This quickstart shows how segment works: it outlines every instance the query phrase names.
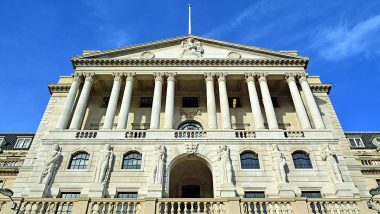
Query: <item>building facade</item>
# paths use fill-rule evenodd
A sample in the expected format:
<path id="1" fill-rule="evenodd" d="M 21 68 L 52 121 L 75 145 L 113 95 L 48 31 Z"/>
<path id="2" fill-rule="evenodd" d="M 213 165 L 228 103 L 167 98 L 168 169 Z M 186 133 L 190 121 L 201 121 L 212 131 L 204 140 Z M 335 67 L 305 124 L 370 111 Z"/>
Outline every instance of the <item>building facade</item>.
<path id="1" fill-rule="evenodd" d="M 82 213 L 302 213 L 371 213 L 366 204 L 369 198 L 369 189 L 359 164 L 351 150 L 328 95 L 332 85 L 322 83 L 318 76 L 308 76 L 307 71 L 308 58 L 298 55 L 297 51 L 276 51 L 226 42 L 190 35 L 104 51 L 83 51 L 83 55 L 72 57 L 74 72 L 72 76 L 61 76 L 58 83 L 49 85 L 51 96 L 30 150 L 13 186 L 15 197 L 19 202 L 17 210 L 26 213 L 65 212 Z"/>

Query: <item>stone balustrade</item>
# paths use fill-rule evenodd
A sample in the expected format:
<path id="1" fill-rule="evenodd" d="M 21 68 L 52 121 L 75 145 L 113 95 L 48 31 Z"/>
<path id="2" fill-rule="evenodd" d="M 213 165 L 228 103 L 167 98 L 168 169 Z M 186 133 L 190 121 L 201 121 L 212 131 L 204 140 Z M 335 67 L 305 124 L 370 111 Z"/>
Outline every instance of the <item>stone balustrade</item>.
<path id="1" fill-rule="evenodd" d="M 365 159 L 363 160 L 364 159 L 360 160 L 362 165 L 369 166 L 376 165 L 374 166 L 379 166 L 380 164 L 380 160 L 378 159 Z"/>
<path id="2" fill-rule="evenodd" d="M 368 209 L 366 202 L 359 199 L 344 199 L 324 198 L 314 199 L 298 198 L 294 199 L 278 198 L 259 198 L 255 199 L 241 198 L 145 198 L 138 199 L 120 198 L 21 198 L 13 198 L 17 204 L 16 208 L 11 210 L 11 200 L 2 198 L 0 201 L 0 213 L 45 214 L 79 213 L 88 214 L 111 214 L 115 213 L 126 214 L 168 214 L 177 213 L 196 214 L 200 213 L 231 214 L 262 214 L 266 213 L 297 214 L 348 214 L 371 213 L 376 213 L 375 210 L 380 208 L 380 202 L 378 198 L 374 200 L 372 209 Z"/>
<path id="3" fill-rule="evenodd" d="M 335 140 L 333 133 L 329 130 L 324 129 L 322 130 L 307 130 L 299 131 L 277 130 L 220 130 L 141 130 L 133 130 L 129 131 L 115 130 L 85 130 L 80 132 L 72 130 L 52 130 L 42 139 L 47 140 L 65 141 L 66 140 L 114 140 L 136 139 L 147 140 L 186 140 L 190 139 L 221 140 L 284 140 L 290 139 L 295 140 Z"/>

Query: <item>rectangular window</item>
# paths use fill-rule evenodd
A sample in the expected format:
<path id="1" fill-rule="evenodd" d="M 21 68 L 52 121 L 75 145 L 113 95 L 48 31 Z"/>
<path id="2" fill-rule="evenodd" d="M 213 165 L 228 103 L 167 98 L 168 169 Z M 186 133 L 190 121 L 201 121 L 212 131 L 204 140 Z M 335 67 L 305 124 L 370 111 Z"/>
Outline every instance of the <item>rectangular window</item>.
<path id="1" fill-rule="evenodd" d="M 114 197 L 117 198 L 137 198 L 138 193 L 136 192 L 117 192 L 116 196 Z"/>
<path id="2" fill-rule="evenodd" d="M 72 213 L 73 203 L 71 202 L 67 202 L 69 203 L 63 203 L 59 205 L 58 204 L 57 210 L 61 210 L 60 214 L 61 213 L 65 213 L 70 214 Z M 79 198 L 80 196 L 80 192 L 61 192 L 59 198 Z"/>
<path id="3" fill-rule="evenodd" d="M 265 195 L 263 191 L 248 191 L 244 192 L 244 198 L 265 198 Z"/>
<path id="4" fill-rule="evenodd" d="M 241 107 L 240 98 L 238 97 L 228 97 L 229 107 L 232 108 L 239 108 Z"/>
<path id="5" fill-rule="evenodd" d="M 301 197 L 312 198 L 320 198 L 322 197 L 320 191 L 302 191 L 301 193 Z"/>
<path id="6" fill-rule="evenodd" d="M 277 108 L 280 107 L 279 104 L 277 97 L 271 97 L 272 101 L 273 107 Z"/>
<path id="7" fill-rule="evenodd" d="M 377 185 L 380 186 L 380 179 L 376 179 Z"/>
<path id="8" fill-rule="evenodd" d="M 350 138 L 349 141 L 352 149 L 353 148 L 363 148 L 364 146 L 364 145 L 361 138 Z"/>
<path id="9" fill-rule="evenodd" d="M 109 101 L 110 97 L 103 97 L 101 105 L 101 108 L 107 108 L 108 106 Z"/>
<path id="10" fill-rule="evenodd" d="M 183 97 L 182 100 L 182 107 L 187 108 L 197 108 L 199 105 L 198 101 L 198 97 Z"/>
<path id="11" fill-rule="evenodd" d="M 152 107 L 153 97 L 141 97 L 140 100 L 140 108 L 150 108 Z"/>
<path id="12" fill-rule="evenodd" d="M 33 139 L 29 138 L 18 138 L 17 140 L 14 148 L 21 149 L 28 149 L 30 147 L 31 141 Z"/>

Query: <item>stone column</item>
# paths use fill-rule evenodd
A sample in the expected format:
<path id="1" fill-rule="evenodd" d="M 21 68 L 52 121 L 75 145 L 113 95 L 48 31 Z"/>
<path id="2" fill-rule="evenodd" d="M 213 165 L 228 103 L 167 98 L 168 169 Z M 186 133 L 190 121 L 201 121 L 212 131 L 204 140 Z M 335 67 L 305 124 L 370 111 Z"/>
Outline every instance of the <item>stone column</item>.
<path id="1" fill-rule="evenodd" d="M 72 83 L 64 105 L 63 110 L 56 126 L 57 129 L 66 129 L 68 125 L 69 120 L 71 116 L 74 104 L 75 99 L 78 92 L 79 87 L 82 81 L 82 75 L 77 73 L 76 72 L 73 76 L 73 81 Z"/>
<path id="2" fill-rule="evenodd" d="M 154 91 L 152 108 L 150 125 L 150 129 L 158 129 L 160 124 L 160 120 L 161 104 L 162 94 L 163 74 L 161 73 L 154 73 L 155 84 Z"/>
<path id="3" fill-rule="evenodd" d="M 228 98 L 226 84 L 226 74 L 224 73 L 220 73 L 218 76 L 219 96 L 221 113 L 222 117 L 222 128 L 225 129 L 231 129 L 231 120 L 230 116 Z"/>
<path id="4" fill-rule="evenodd" d="M 255 81 L 256 74 L 252 73 L 246 73 L 245 76 L 247 83 L 250 101 L 252 113 L 255 124 L 255 128 L 258 129 L 264 129 L 264 121 L 261 110 L 259 102 L 258 95 L 256 90 Z"/>
<path id="5" fill-rule="evenodd" d="M 217 129 L 216 107 L 215 99 L 214 86 L 214 75 L 211 73 L 204 73 L 206 85 L 207 106 L 208 124 L 208 128 L 211 129 Z"/>
<path id="6" fill-rule="evenodd" d="M 104 122 L 103 129 L 112 129 L 113 125 L 113 123 L 117 107 L 120 90 L 121 85 L 123 76 L 119 74 L 121 73 L 114 73 L 113 76 L 114 76 L 114 80 L 112 89 L 106 113 Z"/>
<path id="7" fill-rule="evenodd" d="M 271 97 L 267 83 L 267 79 L 266 78 L 267 74 L 265 73 L 260 73 L 259 76 L 259 82 L 262 95 L 262 98 L 266 116 L 269 129 L 278 129 L 278 125 L 274 109 Z"/>
<path id="8" fill-rule="evenodd" d="M 325 129 L 325 125 L 317 105 L 313 94 L 307 81 L 307 74 L 303 73 L 301 75 L 300 73 L 299 81 L 303 90 L 306 102 L 309 109 L 316 129 Z"/>
<path id="9" fill-rule="evenodd" d="M 117 127 L 117 129 L 126 129 L 131 102 L 133 86 L 134 82 L 135 73 L 125 73 L 124 76 L 126 77 L 125 82 L 126 80 L 124 92 L 122 100 Z"/>
<path id="10" fill-rule="evenodd" d="M 290 73 L 286 73 L 285 76 L 286 80 L 287 80 L 291 95 L 296 111 L 296 113 L 302 129 L 310 129 L 311 127 L 310 121 L 309 120 L 304 106 L 302 100 L 297 86 L 295 80 L 295 74 Z"/>
<path id="11" fill-rule="evenodd" d="M 93 73 L 86 73 L 85 76 L 85 82 L 75 110 L 69 129 L 80 129 L 83 121 L 84 116 L 87 106 L 87 104 L 89 97 L 92 85 L 95 78 L 95 74 Z"/>
<path id="12" fill-rule="evenodd" d="M 166 96 L 165 113 L 164 128 L 167 129 L 173 129 L 173 122 L 174 112 L 175 92 L 175 79 L 176 73 L 168 73 L 167 76 L 167 91 Z"/>

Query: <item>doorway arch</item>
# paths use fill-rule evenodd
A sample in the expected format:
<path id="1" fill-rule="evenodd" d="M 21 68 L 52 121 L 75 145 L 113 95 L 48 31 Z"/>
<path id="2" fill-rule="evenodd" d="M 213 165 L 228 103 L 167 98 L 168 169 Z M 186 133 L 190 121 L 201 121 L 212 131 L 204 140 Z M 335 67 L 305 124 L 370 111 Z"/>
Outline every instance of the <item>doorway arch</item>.
<path id="1" fill-rule="evenodd" d="M 169 180 L 169 198 L 213 198 L 213 179 L 211 170 L 208 162 L 204 159 L 198 156 L 192 155 L 181 157 L 174 161 L 170 169 Z"/>

